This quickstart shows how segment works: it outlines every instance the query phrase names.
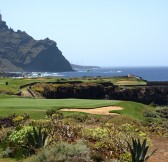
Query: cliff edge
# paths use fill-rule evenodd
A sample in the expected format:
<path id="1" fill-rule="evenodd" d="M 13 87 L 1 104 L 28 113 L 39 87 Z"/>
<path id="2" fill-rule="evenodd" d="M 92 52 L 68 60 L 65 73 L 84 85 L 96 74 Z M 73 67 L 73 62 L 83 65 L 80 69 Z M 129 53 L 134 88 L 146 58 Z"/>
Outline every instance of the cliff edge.
<path id="1" fill-rule="evenodd" d="M 34 39 L 25 32 L 23 32 L 19 30 L 16 32 L 12 29 L 7 26 L 5 21 L 2 20 L 2 17 L 0 13 L 0 71 L 6 72 L 15 71 L 26 71 L 33 72 L 31 71 L 40 72 L 58 72 L 69 71 L 73 71 L 73 70 L 69 62 L 62 54 L 62 53 L 58 48 L 56 42 L 53 41 L 47 38 L 43 40 L 36 40 Z"/>

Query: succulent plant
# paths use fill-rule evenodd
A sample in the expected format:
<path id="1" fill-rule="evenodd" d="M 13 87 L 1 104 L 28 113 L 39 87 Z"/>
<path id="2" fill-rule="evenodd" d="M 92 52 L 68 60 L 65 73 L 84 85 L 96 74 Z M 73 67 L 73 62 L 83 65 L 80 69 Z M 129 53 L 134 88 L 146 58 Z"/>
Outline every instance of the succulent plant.
<path id="1" fill-rule="evenodd" d="M 42 127 L 39 127 L 38 131 L 37 132 L 35 127 L 33 127 L 33 133 L 32 135 L 29 131 L 28 134 L 28 143 L 27 145 L 29 149 L 31 152 L 35 152 L 36 150 L 37 149 L 38 149 L 47 145 L 48 137 L 48 136 L 46 132 L 42 133 Z"/>
<path id="2" fill-rule="evenodd" d="M 131 145 L 128 141 L 127 144 L 128 142 L 128 147 L 129 147 L 132 159 L 132 162 L 146 162 L 150 157 L 151 156 L 155 153 L 153 152 L 157 152 L 156 151 L 155 149 L 150 155 L 146 156 L 147 154 L 147 153 L 149 146 L 147 146 L 147 140 L 145 139 L 141 145 L 141 143 L 139 139 L 138 140 L 134 139 L 132 139 L 132 147 Z"/>

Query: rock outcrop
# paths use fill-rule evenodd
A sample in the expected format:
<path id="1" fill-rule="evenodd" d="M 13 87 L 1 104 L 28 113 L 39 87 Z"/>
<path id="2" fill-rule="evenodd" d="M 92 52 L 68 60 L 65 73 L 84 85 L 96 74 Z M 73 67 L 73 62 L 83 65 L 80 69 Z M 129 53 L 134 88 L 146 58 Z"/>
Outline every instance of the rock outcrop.
<path id="1" fill-rule="evenodd" d="M 27 71 L 32 72 L 30 71 L 43 72 L 56 72 L 71 71 L 73 70 L 70 64 L 62 54 L 62 53 L 58 48 L 56 42 L 53 41 L 47 38 L 43 40 L 38 40 L 38 41 L 34 39 L 25 32 L 23 32 L 19 30 L 16 32 L 12 29 L 7 26 L 5 21 L 3 21 L 1 15 L 0 16 L 0 71 L 6 71 L 4 72 L 15 71 Z"/>
<path id="2" fill-rule="evenodd" d="M 50 99 L 72 98 L 89 99 L 103 99 L 118 100 L 133 101 L 142 103 L 147 104 L 168 105 L 168 84 L 164 83 L 160 82 L 161 83 L 157 85 L 153 85 L 129 86 L 120 86 L 114 85 L 110 82 L 62 82 L 52 83 L 54 82 L 50 83 L 42 83 L 34 84 L 32 87 L 36 92 L 41 94 L 44 97 Z M 40 90 L 39 92 L 39 88 L 40 86 Z M 35 90 L 38 89 L 38 91 Z M 38 88 L 35 87 L 37 86 Z"/>

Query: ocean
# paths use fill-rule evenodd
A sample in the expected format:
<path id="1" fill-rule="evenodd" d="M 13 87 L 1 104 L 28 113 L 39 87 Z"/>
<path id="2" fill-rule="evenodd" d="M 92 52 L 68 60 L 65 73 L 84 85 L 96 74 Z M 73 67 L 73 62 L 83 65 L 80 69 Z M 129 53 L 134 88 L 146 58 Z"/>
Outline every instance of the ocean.
<path id="1" fill-rule="evenodd" d="M 123 76 L 127 76 L 129 74 L 135 75 L 140 77 L 148 81 L 168 81 L 168 67 L 103 67 L 99 68 L 94 68 L 86 69 L 88 68 L 74 69 L 77 71 L 72 72 L 68 72 L 50 73 L 41 73 L 41 76 L 47 77 L 48 76 L 52 77 L 57 76 L 64 78 L 74 78 L 87 76 L 91 77 L 95 77 L 99 76 L 104 77 Z"/>

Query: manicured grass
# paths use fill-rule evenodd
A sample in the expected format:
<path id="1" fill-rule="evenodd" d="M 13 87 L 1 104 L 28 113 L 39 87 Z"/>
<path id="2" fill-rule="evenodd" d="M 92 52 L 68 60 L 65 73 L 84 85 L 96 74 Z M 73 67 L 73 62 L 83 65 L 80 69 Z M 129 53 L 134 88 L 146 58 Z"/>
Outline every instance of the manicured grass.
<path id="1" fill-rule="evenodd" d="M 94 100 L 76 99 L 36 99 L 18 98 L 7 98 L 9 97 L 0 99 L 0 116 L 6 116 L 14 113 L 21 114 L 26 113 L 30 114 L 31 117 L 36 119 L 37 118 L 44 118 L 44 114 L 47 109 L 52 109 L 71 108 L 93 108 L 113 105 L 120 101 L 104 100 Z"/>
<path id="2" fill-rule="evenodd" d="M 71 99 L 38 99 L 18 98 L 17 96 L 5 95 L 0 95 L 0 117 L 2 116 L 6 116 L 15 113 L 19 114 L 28 113 L 33 118 L 43 118 L 46 110 L 49 109 L 71 108 L 93 108 L 105 106 L 115 105 L 123 107 L 125 109 L 122 111 L 118 111 L 118 113 L 125 114 L 135 117 L 140 118 L 138 119 L 142 118 L 140 111 L 144 109 L 145 109 L 145 105 L 141 104 L 142 105 L 136 104 L 132 102 L 125 102 L 106 100 L 93 100 Z M 18 92 L 18 87 L 22 85 L 34 82 L 48 82 L 48 81 L 52 82 L 57 81 L 58 78 L 34 78 L 30 79 L 26 78 L 21 79 L 11 78 L 0 78 L 0 93 L 9 94 L 13 94 Z M 115 84 L 118 82 L 122 81 L 122 83 L 126 83 L 128 84 L 130 80 L 132 82 L 130 83 L 139 84 L 141 83 L 144 84 L 146 83 L 141 80 L 139 80 L 135 78 L 117 77 L 114 77 L 110 78 L 103 78 L 95 80 L 94 79 L 90 80 L 89 79 L 83 80 L 81 78 L 81 81 L 88 81 L 86 82 L 98 81 L 102 80 L 103 81 L 110 81 Z M 6 82 L 8 82 L 8 85 L 6 85 Z"/>
<path id="3" fill-rule="evenodd" d="M 1 99 L 0 102 L 1 102 L 0 107 L 1 108 L 18 109 L 30 109 L 41 110 L 45 110 L 50 108 L 54 108 L 58 109 L 63 108 L 94 108 L 98 107 L 107 106 L 113 105 L 119 101 L 105 100 L 99 100 L 81 99 L 37 99 L 19 98 L 7 98 L 5 99 Z"/>
<path id="4" fill-rule="evenodd" d="M 105 81 L 109 81 L 116 85 L 146 85 L 146 82 L 143 80 L 137 78 L 131 77 L 133 78 L 121 77 L 112 77 L 110 78 L 106 78 L 102 79 Z"/>
<path id="5" fill-rule="evenodd" d="M 96 108 L 106 106 L 113 106 L 111 105 L 123 107 L 125 109 L 117 111 L 112 111 L 120 114 L 124 114 L 132 117 L 138 119 L 143 120 L 144 118 L 142 114 L 143 110 L 152 110 L 152 108 L 143 104 L 138 103 L 129 101 L 125 101 L 107 100 L 99 100 L 79 99 L 38 99 L 18 98 L 13 98 L 15 97 L 9 98 L 9 96 L 8 95 L 5 99 L 5 96 L 1 96 L 0 99 L 0 117 L 5 116 L 7 116 L 14 113 L 19 114 L 27 113 L 28 114 L 33 118 L 35 119 L 44 118 L 45 111 L 49 109 L 73 108 L 82 108 L 86 109 L 91 108 Z M 67 112 L 64 114 L 68 115 Z"/>
<path id="6" fill-rule="evenodd" d="M 34 82 L 46 82 L 51 81 L 55 81 L 59 78 L 31 78 L 33 79 L 25 78 L 0 78 L 0 93 L 13 94 L 17 93 L 18 91 L 18 87 L 22 85 Z M 8 85 L 6 85 L 6 82 L 8 82 Z"/>
<path id="7" fill-rule="evenodd" d="M 129 77 L 131 78 L 119 76 L 118 77 L 114 77 L 102 78 L 104 77 L 100 78 L 85 78 L 87 79 L 80 78 L 70 79 L 74 81 L 78 80 L 76 81 L 89 82 L 104 82 L 102 81 L 107 82 L 111 82 L 116 85 L 146 85 L 146 82 L 145 81 L 134 77 Z"/>
<path id="8" fill-rule="evenodd" d="M 150 106 L 135 102 L 129 101 L 122 101 L 118 103 L 115 105 L 122 107 L 123 109 L 124 110 L 120 110 L 110 111 L 113 112 L 120 114 L 124 114 L 132 117 L 136 119 L 143 120 L 146 118 L 142 115 L 144 110 L 149 110 L 153 111 L 155 109 L 151 107 Z"/>

